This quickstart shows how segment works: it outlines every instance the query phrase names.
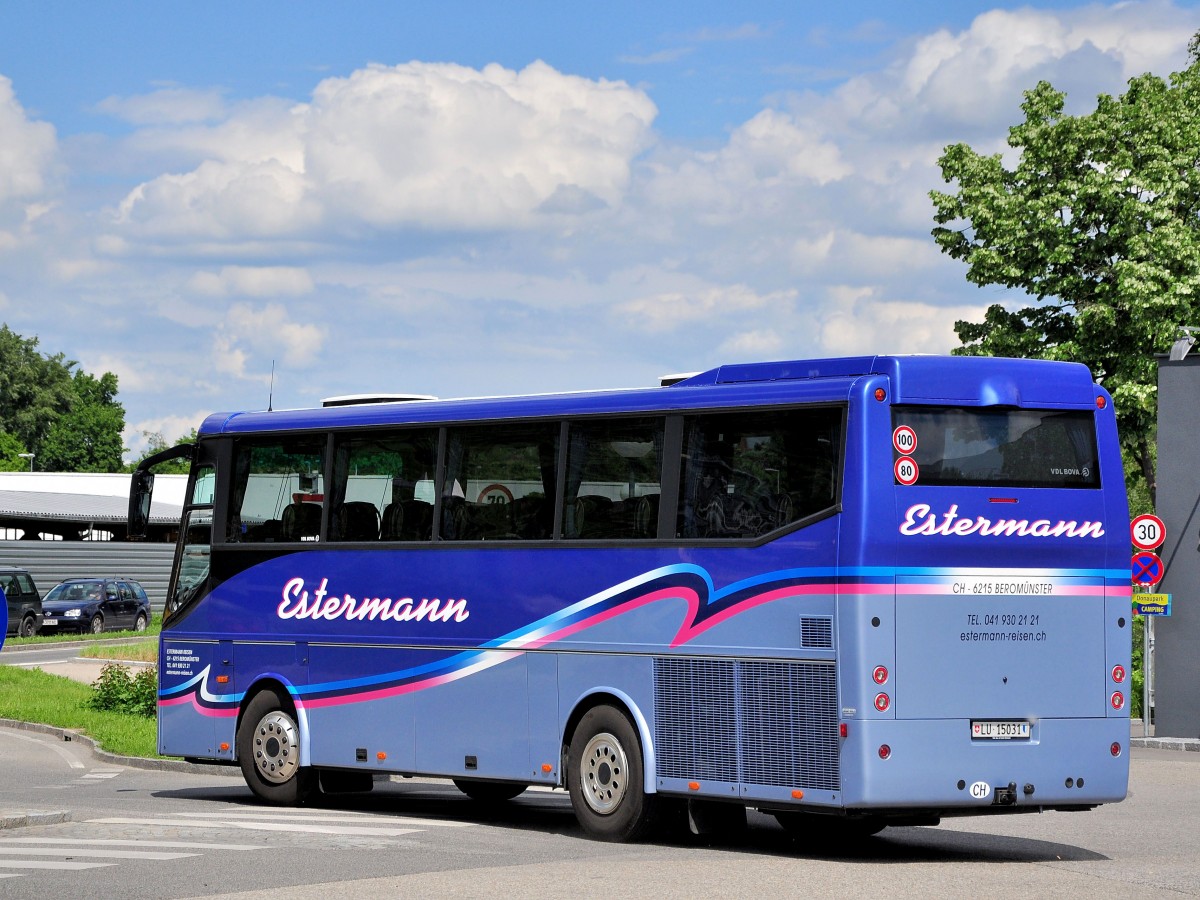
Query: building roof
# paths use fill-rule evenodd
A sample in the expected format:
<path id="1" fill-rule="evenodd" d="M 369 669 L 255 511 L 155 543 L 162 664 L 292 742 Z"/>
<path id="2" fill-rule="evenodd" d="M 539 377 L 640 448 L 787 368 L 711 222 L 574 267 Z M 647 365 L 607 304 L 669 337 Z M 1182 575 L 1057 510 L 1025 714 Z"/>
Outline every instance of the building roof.
<path id="1" fill-rule="evenodd" d="M 128 512 L 128 499 L 124 497 L 81 493 L 0 490 L 0 519 L 47 520 L 102 524 L 125 524 Z M 150 513 L 150 521 L 162 524 L 179 523 L 183 506 L 154 499 Z"/>

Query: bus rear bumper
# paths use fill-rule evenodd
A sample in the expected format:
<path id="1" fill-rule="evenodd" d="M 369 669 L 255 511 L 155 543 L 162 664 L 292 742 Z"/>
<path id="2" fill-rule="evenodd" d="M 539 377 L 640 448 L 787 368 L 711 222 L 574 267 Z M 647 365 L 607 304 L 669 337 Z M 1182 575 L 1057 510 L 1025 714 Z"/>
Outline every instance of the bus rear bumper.
<path id="1" fill-rule="evenodd" d="M 1087 719 L 1042 719 L 1031 722 L 1030 737 L 1002 740 L 973 738 L 970 720 L 886 720 L 853 722 L 841 748 L 842 805 L 849 808 L 938 809 L 951 816 L 1042 809 L 1078 809 L 1123 800 L 1128 790 L 1130 730 L 1127 717 Z"/>

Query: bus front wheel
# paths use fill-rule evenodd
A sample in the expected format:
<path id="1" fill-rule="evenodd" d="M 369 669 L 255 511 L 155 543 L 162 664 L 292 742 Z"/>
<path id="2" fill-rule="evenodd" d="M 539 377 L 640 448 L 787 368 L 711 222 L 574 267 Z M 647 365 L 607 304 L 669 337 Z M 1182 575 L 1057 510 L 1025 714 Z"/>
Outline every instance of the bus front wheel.
<path id="1" fill-rule="evenodd" d="M 246 783 L 258 798 L 273 805 L 295 805 L 304 801 L 314 789 L 316 781 L 313 772 L 300 766 L 299 729 L 292 712 L 273 691 L 263 691 L 254 697 L 246 709 L 238 731 L 237 742 L 238 758 Z"/>
<path id="2" fill-rule="evenodd" d="M 620 710 L 607 706 L 598 706 L 584 715 L 574 733 L 568 755 L 568 786 L 574 812 L 584 830 L 594 837 L 609 841 L 633 841 L 646 834 L 653 825 L 659 797 L 645 793 L 641 749 L 636 731 L 629 720 Z"/>

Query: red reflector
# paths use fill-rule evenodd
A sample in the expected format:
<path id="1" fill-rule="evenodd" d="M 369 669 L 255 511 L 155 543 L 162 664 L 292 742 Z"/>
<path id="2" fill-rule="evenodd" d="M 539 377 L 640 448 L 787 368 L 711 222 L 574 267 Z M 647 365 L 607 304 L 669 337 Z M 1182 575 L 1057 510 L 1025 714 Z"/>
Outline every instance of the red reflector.
<path id="1" fill-rule="evenodd" d="M 1117 742 L 1113 742 L 1110 747 L 1110 752 L 1113 757 L 1118 757 L 1121 755 L 1122 749 L 1121 745 Z"/>
<path id="2" fill-rule="evenodd" d="M 1104 409 L 1107 405 L 1105 397 L 1101 396 L 1102 397 L 1097 397 L 1095 402 L 1098 409 Z"/>
<path id="3" fill-rule="evenodd" d="M 875 683 L 882 685 L 888 681 L 889 673 L 887 668 L 881 665 L 874 668 L 873 677 Z"/>
<path id="4" fill-rule="evenodd" d="M 1119 691 L 1113 693 L 1110 699 L 1111 706 L 1115 710 L 1121 710 L 1125 704 L 1125 699 L 1123 694 Z"/>
<path id="5" fill-rule="evenodd" d="M 883 712 L 887 710 L 890 706 L 890 697 L 885 693 L 881 693 L 876 696 L 874 703 L 875 706 L 878 711 Z"/>
<path id="6" fill-rule="evenodd" d="M 884 760 L 889 759 L 891 755 L 891 749 L 889 745 L 884 744 L 879 747 L 878 752 L 879 757 Z"/>
<path id="7" fill-rule="evenodd" d="M 1121 683 L 1125 680 L 1126 674 L 1124 667 L 1120 665 L 1115 665 L 1112 670 L 1112 680 L 1117 683 Z"/>
<path id="8" fill-rule="evenodd" d="M 848 724 L 842 722 L 839 727 L 840 737 L 843 738 L 848 738 Z"/>

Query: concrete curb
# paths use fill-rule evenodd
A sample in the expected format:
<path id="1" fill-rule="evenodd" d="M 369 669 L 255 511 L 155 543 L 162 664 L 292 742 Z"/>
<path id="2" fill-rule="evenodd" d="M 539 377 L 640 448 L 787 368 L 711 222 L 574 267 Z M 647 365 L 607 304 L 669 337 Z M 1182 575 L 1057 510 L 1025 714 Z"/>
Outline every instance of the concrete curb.
<path id="1" fill-rule="evenodd" d="M 32 826 L 61 824 L 72 820 L 72 815 L 69 811 L 61 810 L 42 811 L 38 810 L 20 811 L 14 811 L 0 810 L 0 830 L 13 829 Z"/>
<path id="2" fill-rule="evenodd" d="M 1162 737 L 1143 737 L 1130 739 L 1130 747 L 1139 748 L 1177 751 L 1200 752 L 1200 739 L 1189 739 Z"/>

